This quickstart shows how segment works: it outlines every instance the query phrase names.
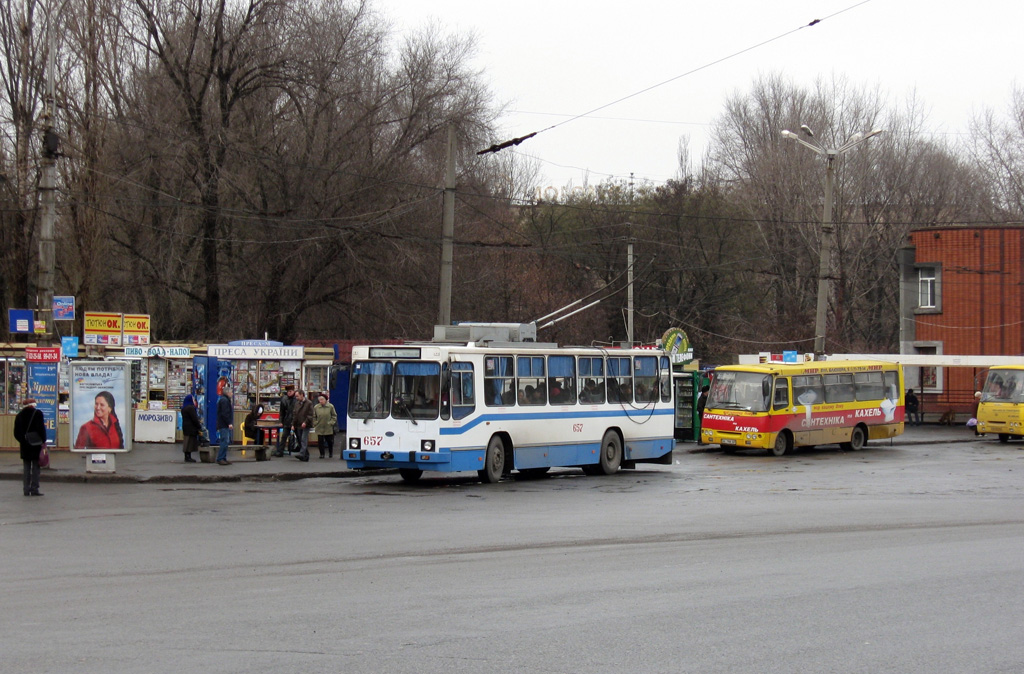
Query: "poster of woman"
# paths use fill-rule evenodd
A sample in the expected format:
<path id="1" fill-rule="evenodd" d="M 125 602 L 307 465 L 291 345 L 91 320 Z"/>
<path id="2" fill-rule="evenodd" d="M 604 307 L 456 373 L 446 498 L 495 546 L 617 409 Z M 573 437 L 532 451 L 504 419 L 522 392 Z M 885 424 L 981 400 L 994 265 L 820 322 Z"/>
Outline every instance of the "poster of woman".
<path id="1" fill-rule="evenodd" d="M 126 362 L 71 362 L 71 402 L 72 450 L 130 451 L 132 435 L 131 429 L 132 409 L 130 398 L 130 364 Z"/>

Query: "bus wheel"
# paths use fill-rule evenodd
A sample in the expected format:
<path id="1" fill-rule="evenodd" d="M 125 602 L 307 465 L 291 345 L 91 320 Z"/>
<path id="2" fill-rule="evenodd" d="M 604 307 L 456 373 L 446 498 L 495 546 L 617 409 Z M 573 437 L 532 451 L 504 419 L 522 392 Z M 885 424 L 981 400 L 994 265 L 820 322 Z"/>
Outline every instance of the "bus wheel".
<path id="1" fill-rule="evenodd" d="M 404 469 L 399 469 L 399 474 L 404 481 L 408 483 L 414 483 L 418 481 L 424 472 L 419 469 Z"/>
<path id="2" fill-rule="evenodd" d="M 488 445 L 485 453 L 484 462 L 485 467 L 478 471 L 479 476 L 482 481 L 489 483 L 495 483 L 499 482 L 504 471 L 505 459 L 505 450 L 504 443 L 498 435 L 492 437 Z"/>
<path id="3" fill-rule="evenodd" d="M 859 425 L 853 428 L 850 441 L 845 443 L 840 443 L 841 448 L 846 451 L 860 451 L 866 444 L 866 435 L 864 427 Z"/>
<path id="4" fill-rule="evenodd" d="M 998 439 L 1000 443 L 1008 443 L 1010 436 L 1009 434 L 998 434 Z"/>
<path id="5" fill-rule="evenodd" d="M 777 436 L 774 445 L 770 450 L 772 455 L 778 457 L 784 456 L 791 448 L 790 442 L 790 438 L 787 432 L 783 431 L 780 431 Z"/>
<path id="6" fill-rule="evenodd" d="M 599 474 L 611 475 L 617 472 L 621 465 L 623 455 L 621 442 L 618 435 L 613 431 L 607 431 L 602 440 L 599 462 Z"/>

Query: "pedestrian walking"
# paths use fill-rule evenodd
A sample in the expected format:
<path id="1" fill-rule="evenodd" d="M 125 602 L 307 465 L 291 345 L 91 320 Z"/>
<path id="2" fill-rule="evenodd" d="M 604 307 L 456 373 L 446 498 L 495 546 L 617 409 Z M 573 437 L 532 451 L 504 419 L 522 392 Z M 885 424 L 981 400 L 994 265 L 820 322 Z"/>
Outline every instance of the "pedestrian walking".
<path id="1" fill-rule="evenodd" d="M 297 390 L 295 394 L 296 403 L 292 423 L 292 427 L 298 441 L 298 453 L 297 458 L 302 461 L 309 461 L 308 444 L 308 439 L 309 433 L 313 420 L 313 405 L 306 397 L 305 392 L 301 390 Z"/>
<path id="2" fill-rule="evenodd" d="M 288 385 L 285 390 L 285 395 L 281 397 L 279 409 L 279 419 L 280 427 L 278 439 L 277 449 L 272 456 L 282 457 L 287 446 L 287 441 L 288 437 L 291 432 L 295 405 L 295 387 Z"/>
<path id="3" fill-rule="evenodd" d="M 197 462 L 192 456 L 192 452 L 199 452 L 199 437 L 201 430 L 201 423 L 195 403 L 195 400 L 192 394 L 187 394 L 184 399 L 181 408 L 183 441 L 182 448 L 184 455 L 184 462 Z"/>
<path id="4" fill-rule="evenodd" d="M 230 381 L 224 380 L 222 384 L 221 395 L 217 403 L 217 424 L 219 447 L 217 458 L 217 465 L 231 465 L 227 458 L 227 453 L 233 429 L 233 407 L 231 397 Z"/>
<path id="5" fill-rule="evenodd" d="M 318 446 L 321 459 L 325 458 L 333 458 L 334 436 L 337 425 L 337 413 L 335 407 L 331 404 L 327 393 L 319 393 L 318 398 L 318 403 L 313 410 L 313 426 L 317 436 Z"/>
<path id="6" fill-rule="evenodd" d="M 40 454 L 46 442 L 46 426 L 43 413 L 36 408 L 36 400 L 28 397 L 23 403 L 23 408 L 15 417 L 13 434 L 20 447 L 20 455 L 23 462 L 23 492 L 25 496 L 43 496 L 39 489 L 40 463 Z"/>

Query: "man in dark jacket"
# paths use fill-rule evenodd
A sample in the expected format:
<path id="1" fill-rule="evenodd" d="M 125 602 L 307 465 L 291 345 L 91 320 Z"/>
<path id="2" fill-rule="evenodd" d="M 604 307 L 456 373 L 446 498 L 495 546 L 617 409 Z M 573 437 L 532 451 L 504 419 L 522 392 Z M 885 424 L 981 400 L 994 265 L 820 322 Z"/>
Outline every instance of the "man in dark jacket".
<path id="1" fill-rule="evenodd" d="M 39 483 L 40 467 L 39 462 L 41 450 L 46 441 L 46 428 L 43 413 L 36 408 L 36 400 L 29 398 L 24 401 L 22 410 L 15 417 L 13 434 L 20 446 L 20 454 L 24 467 L 23 492 L 25 496 L 40 496 L 44 495 L 39 491 Z"/>
<path id="2" fill-rule="evenodd" d="M 295 390 L 293 386 L 287 386 L 285 395 L 281 397 L 279 413 L 280 430 L 278 440 L 277 449 L 272 456 L 282 457 L 287 446 L 287 440 L 292 428 L 293 415 L 295 406 Z"/>
<path id="3" fill-rule="evenodd" d="M 217 465 L 231 465 L 227 458 L 227 453 L 233 429 L 233 408 L 230 394 L 231 381 L 224 381 L 221 395 L 217 403 L 217 424 L 219 447 L 217 458 Z"/>
<path id="4" fill-rule="evenodd" d="M 292 425 L 299 443 L 299 453 L 297 457 L 300 461 L 309 461 L 308 446 L 308 437 L 313 418 L 313 406 L 311 401 L 307 400 L 304 391 L 298 390 L 295 395 L 297 401 L 293 416 Z"/>

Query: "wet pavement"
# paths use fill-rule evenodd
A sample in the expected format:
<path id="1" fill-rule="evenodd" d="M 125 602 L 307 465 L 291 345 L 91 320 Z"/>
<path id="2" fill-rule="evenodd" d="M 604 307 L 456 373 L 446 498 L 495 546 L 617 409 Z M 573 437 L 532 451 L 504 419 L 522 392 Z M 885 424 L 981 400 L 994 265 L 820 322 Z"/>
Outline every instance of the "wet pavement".
<path id="1" fill-rule="evenodd" d="M 51 451 L 51 467 L 41 470 L 41 482 L 162 483 L 184 483 L 285 481 L 329 477 L 353 477 L 368 472 L 352 470 L 339 457 L 345 444 L 344 435 L 337 435 L 335 442 L 335 458 L 319 460 L 317 447 L 312 446 L 309 462 L 303 462 L 291 456 L 273 457 L 268 454 L 268 460 L 257 461 L 254 449 L 237 446 L 228 453 L 231 465 L 221 466 L 215 463 L 186 463 L 179 444 L 136 443 L 131 452 L 105 455 L 114 462 L 114 472 L 95 472 L 110 466 L 92 464 L 93 471 L 87 471 L 87 463 L 93 455 L 70 452 L 66 450 Z M 968 427 L 926 424 L 907 428 L 903 434 L 891 440 L 892 447 L 920 444 L 975 442 L 993 442 L 995 437 L 977 436 Z M 23 467 L 17 449 L 0 451 L 0 479 L 21 480 Z M 716 451 L 718 447 L 713 447 L 681 442 L 676 445 L 676 455 L 706 451 Z M 889 445 L 891 441 L 872 441 L 871 445 Z"/>

